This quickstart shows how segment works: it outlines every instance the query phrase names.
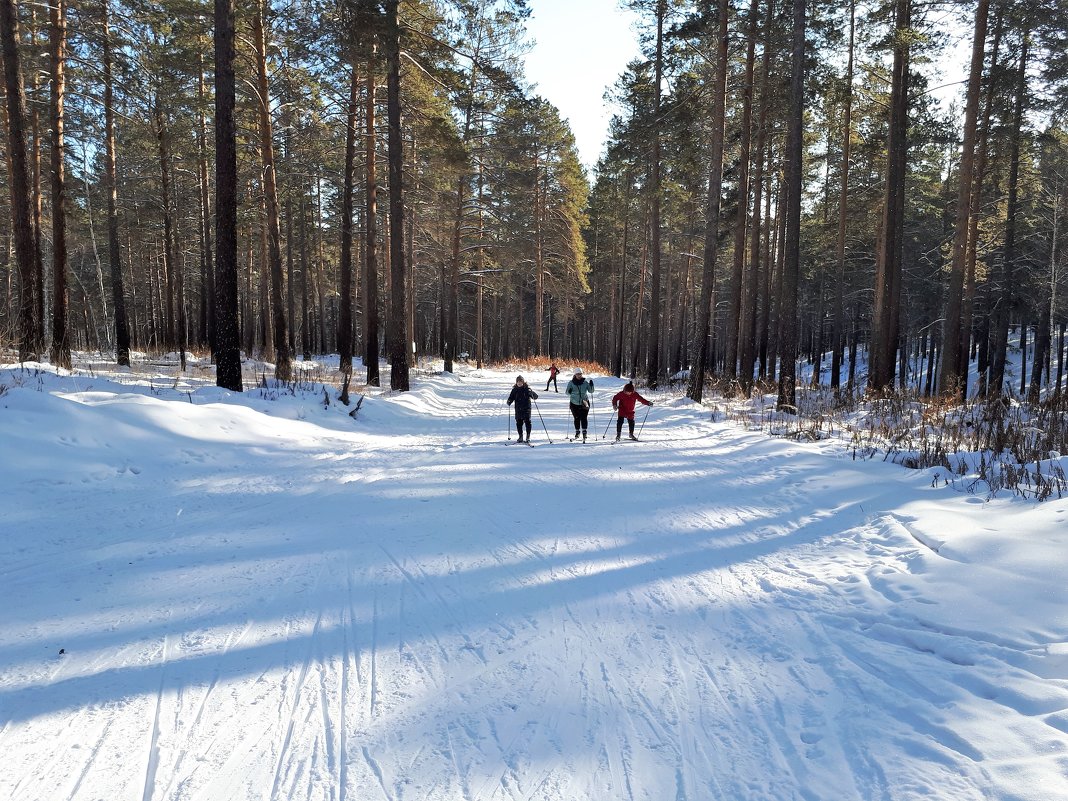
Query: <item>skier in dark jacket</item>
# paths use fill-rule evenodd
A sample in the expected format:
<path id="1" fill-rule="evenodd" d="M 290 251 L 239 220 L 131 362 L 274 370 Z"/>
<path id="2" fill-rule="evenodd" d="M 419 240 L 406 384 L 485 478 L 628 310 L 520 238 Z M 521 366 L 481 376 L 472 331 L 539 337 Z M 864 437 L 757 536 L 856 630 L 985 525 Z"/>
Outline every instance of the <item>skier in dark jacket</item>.
<path id="1" fill-rule="evenodd" d="M 581 369 L 576 369 L 572 378 L 567 385 L 565 389 L 570 401 L 569 407 L 574 419 L 575 433 L 575 439 L 578 439 L 581 433 L 582 440 L 586 441 L 588 425 L 588 418 L 591 402 L 588 397 L 594 391 L 593 380 L 586 380 Z"/>
<path id="2" fill-rule="evenodd" d="M 625 418 L 629 427 L 629 438 L 633 440 L 637 439 L 634 434 L 634 419 L 636 402 L 640 402 L 645 405 L 652 406 L 653 404 L 636 392 L 633 383 L 628 382 L 619 393 L 612 397 L 612 406 L 618 412 L 616 441 L 620 440 L 623 423 Z"/>
<path id="3" fill-rule="evenodd" d="M 531 430 L 531 402 L 539 397 L 525 382 L 524 378 L 520 374 L 512 388 L 507 401 L 508 405 L 516 404 L 514 410 L 519 442 L 529 442 Z M 525 427 L 526 437 L 524 441 L 524 426 Z"/>
<path id="4" fill-rule="evenodd" d="M 548 392 L 550 382 L 553 386 L 555 391 L 558 393 L 557 376 L 559 372 L 558 367 L 552 362 L 549 371 L 549 378 L 546 385 L 545 391 Z"/>

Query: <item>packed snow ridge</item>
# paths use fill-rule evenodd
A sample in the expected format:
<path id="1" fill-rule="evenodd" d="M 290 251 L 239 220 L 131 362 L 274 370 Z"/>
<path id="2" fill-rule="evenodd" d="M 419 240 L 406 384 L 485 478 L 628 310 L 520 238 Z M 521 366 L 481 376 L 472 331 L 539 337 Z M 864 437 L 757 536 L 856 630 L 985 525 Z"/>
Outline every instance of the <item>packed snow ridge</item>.
<path id="1" fill-rule="evenodd" d="M 797 444 L 713 420 L 706 409 L 665 392 L 652 394 L 640 441 L 616 444 L 608 400 L 623 382 L 596 374 L 589 443 L 574 443 L 564 392 L 538 391 L 532 448 L 518 447 L 505 399 L 516 375 L 492 370 L 416 375 L 411 393 L 371 393 L 353 419 L 332 390 L 271 388 L 233 394 L 196 382 L 11 367 L 0 369 L 0 482 L 7 502 L 0 523 L 0 798 L 12 801 L 219 801 L 321 799 L 360 801 L 836 801 L 882 799 L 1065 801 L 1068 791 L 1068 500 L 985 499 L 942 486 L 928 474 L 877 461 L 855 462 L 828 444 Z"/>

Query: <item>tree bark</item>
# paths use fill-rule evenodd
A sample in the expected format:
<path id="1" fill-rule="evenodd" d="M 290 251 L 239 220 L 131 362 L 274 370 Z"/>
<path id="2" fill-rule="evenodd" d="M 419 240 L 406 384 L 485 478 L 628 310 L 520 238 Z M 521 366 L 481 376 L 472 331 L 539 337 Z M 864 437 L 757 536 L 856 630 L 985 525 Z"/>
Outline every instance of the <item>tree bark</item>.
<path id="1" fill-rule="evenodd" d="M 337 332 L 340 358 L 340 372 L 347 377 L 352 375 L 353 341 L 352 304 L 352 251 L 353 229 L 354 175 L 356 147 L 357 108 L 359 97 L 359 78 L 355 59 L 350 66 L 350 90 L 346 116 L 345 161 L 341 199 L 341 220 L 340 265 L 339 269 L 340 283 L 339 291 L 340 301 L 338 328 Z"/>
<path id="2" fill-rule="evenodd" d="M 654 70 L 652 144 L 650 171 L 650 227 L 651 237 L 650 248 L 651 254 L 649 329 L 649 346 L 647 366 L 647 384 L 653 390 L 659 385 L 661 369 L 660 360 L 662 287 L 661 176 L 661 88 L 663 72 L 663 28 L 667 11 L 666 0 L 656 0 L 656 48 Z"/>
<path id="3" fill-rule="evenodd" d="M 804 90 L 804 69 L 806 6 L 805 0 L 793 0 L 793 43 L 791 81 L 791 102 L 787 133 L 786 166 L 787 199 L 786 210 L 786 233 L 784 244 L 783 284 L 780 305 L 781 338 L 779 346 L 780 361 L 777 409 L 796 411 L 797 297 L 800 263 L 800 225 L 801 215 Z"/>
<path id="4" fill-rule="evenodd" d="M 238 335 L 237 222 L 237 166 L 236 149 L 234 49 L 234 17 L 233 0 L 214 0 L 215 110 L 216 178 L 216 328 L 216 385 L 238 392 L 242 391 L 240 351 Z"/>
<path id="5" fill-rule="evenodd" d="M 1005 395 L 1005 370 L 1007 354 L 1007 341 L 1010 318 L 1015 299 L 1017 247 L 1016 242 L 1017 218 L 1019 207 L 1020 140 L 1027 88 L 1026 72 L 1030 39 L 1030 32 L 1025 28 L 1022 34 L 1022 42 L 1016 77 L 1016 94 L 1010 138 L 1010 162 L 1006 214 L 1002 279 L 995 317 L 995 326 L 991 359 L 989 391 L 999 396 Z"/>
<path id="6" fill-rule="evenodd" d="M 364 283 L 364 361 L 367 373 L 366 380 L 367 386 L 380 386 L 379 363 L 379 333 L 377 223 L 377 191 L 375 113 L 375 52 L 373 44 L 367 65 L 366 98 L 366 136 L 365 140 L 366 154 L 365 270 Z"/>
<path id="7" fill-rule="evenodd" d="M 687 395 L 696 402 L 702 401 L 706 371 L 709 361 L 709 348 L 718 245 L 722 180 L 723 143 L 726 94 L 726 77 L 728 62 L 728 2 L 719 2 L 717 45 L 717 66 L 712 88 L 712 123 L 710 155 L 710 167 L 707 195 L 701 297 L 698 314 L 696 356 L 691 372 Z"/>
<path id="8" fill-rule="evenodd" d="M 750 170 L 751 165 L 753 92 L 759 0 L 750 0 L 745 69 L 743 83 L 743 103 L 740 138 L 737 191 L 737 210 L 734 232 L 734 248 L 730 292 L 725 363 L 727 378 L 738 378 L 738 360 L 743 347 L 742 340 L 749 335 L 746 323 L 744 274 L 747 230 L 749 218 Z M 743 389 L 747 389 L 752 383 L 752 378 L 742 375 Z"/>
<path id="9" fill-rule="evenodd" d="M 535 286 L 534 309 L 534 331 L 535 339 L 534 354 L 539 357 L 543 354 L 545 303 L 544 260 L 544 200 L 542 188 L 540 145 L 536 140 L 534 147 L 533 221 L 534 229 L 533 233 Z"/>
<path id="10" fill-rule="evenodd" d="M 200 198 L 201 244 L 201 307 L 199 335 L 202 344 L 207 343 L 214 353 L 214 268 L 212 254 L 210 188 L 208 173 L 207 136 L 205 113 L 205 90 L 203 57 L 201 53 L 198 75 L 198 106 L 197 123 L 198 169 Z"/>
<path id="11" fill-rule="evenodd" d="M 1057 242 L 1060 220 L 1060 192 L 1055 195 L 1054 202 L 1049 267 L 1049 280 L 1043 284 L 1043 290 L 1040 295 L 1041 307 L 1040 318 L 1036 328 L 1034 360 L 1030 385 L 1027 396 L 1028 401 L 1033 404 L 1038 404 L 1040 397 L 1043 371 L 1047 369 L 1051 346 L 1052 326 L 1052 313 L 1055 300 L 1055 291 L 1057 276 Z"/>
<path id="12" fill-rule="evenodd" d="M 398 391 L 410 390 L 405 326 L 406 262 L 404 228 L 403 159 L 401 120 L 400 27 L 398 16 L 398 0 L 385 0 L 386 19 L 384 45 L 387 67 L 388 167 L 389 167 L 391 304 L 390 317 L 391 375 L 391 389 Z"/>
<path id="13" fill-rule="evenodd" d="M 616 332 L 616 344 L 613 368 L 613 374 L 617 377 L 623 377 L 623 359 L 625 324 L 625 300 L 627 260 L 629 241 L 631 188 L 632 182 L 629 172 L 625 176 L 626 190 L 624 209 L 624 221 L 619 286 L 618 311 L 618 328 Z"/>
<path id="14" fill-rule="evenodd" d="M 280 381 L 287 382 L 292 380 L 292 356 L 290 351 L 285 302 L 284 278 L 280 240 L 280 228 L 276 173 L 274 163 L 273 139 L 266 57 L 266 33 L 265 18 L 267 11 L 266 5 L 261 5 L 253 19 L 253 34 L 257 55 L 257 83 L 259 98 L 260 145 L 267 230 L 267 253 L 270 276 L 270 299 L 273 341 L 275 353 L 275 378 Z"/>
<path id="15" fill-rule="evenodd" d="M 19 340 L 18 353 L 20 362 L 39 360 L 39 341 L 36 335 L 34 280 L 34 267 L 37 256 L 33 227 L 33 214 L 30 176 L 25 127 L 27 116 L 26 101 L 18 51 L 17 11 L 14 0 L 0 0 L 0 44 L 2 48 L 7 110 L 9 184 L 11 203 L 13 234 L 20 289 L 19 312 Z"/>
<path id="16" fill-rule="evenodd" d="M 869 389 L 875 393 L 893 390 L 896 367 L 895 356 L 898 338 L 898 322 L 902 256 L 902 238 L 907 146 L 908 70 L 909 56 L 908 31 L 910 24 L 911 0 L 895 0 L 895 17 L 894 55 L 888 133 L 887 176 L 881 227 L 878 246 L 869 376 Z"/>
<path id="17" fill-rule="evenodd" d="M 832 332 L 832 354 L 830 382 L 832 390 L 838 393 L 841 381 L 841 367 L 844 345 L 844 293 L 846 273 L 846 228 L 852 136 L 852 114 L 856 0 L 850 0 L 850 25 L 843 119 L 842 153 L 836 248 L 836 285 L 834 289 Z"/>
<path id="18" fill-rule="evenodd" d="M 979 221 L 991 136 L 991 121 L 995 91 L 994 81 L 990 79 L 987 86 L 982 127 L 975 167 L 975 179 L 973 183 L 970 204 L 965 293 L 962 311 L 960 356 L 961 396 L 962 401 L 967 397 L 968 363 L 978 285 L 976 278 Z M 1004 5 L 999 3 L 996 8 L 996 13 L 989 72 L 991 79 L 997 70 L 1000 44 L 1004 25 Z M 977 364 L 979 375 L 977 393 L 981 396 L 986 395 L 986 364 Z M 978 326 L 984 335 L 981 351 L 984 355 L 988 353 L 989 320 L 985 317 Z"/>
<path id="19" fill-rule="evenodd" d="M 33 293 L 35 352 L 43 354 L 45 350 L 45 298 L 46 292 L 43 260 L 44 250 L 42 244 L 43 191 L 42 186 L 42 155 L 39 93 L 41 71 L 38 66 L 37 3 L 30 3 L 30 70 L 33 102 L 30 111 L 32 134 L 32 226 L 34 241 L 34 269 L 31 289 Z"/>
<path id="20" fill-rule="evenodd" d="M 974 161 L 980 91 L 986 38 L 989 0 L 979 0 L 976 15 L 966 100 L 962 150 L 959 171 L 959 183 L 951 262 L 943 327 L 943 352 L 939 380 L 939 391 L 946 396 L 959 396 L 963 370 L 967 362 L 961 358 L 961 319 L 964 287 L 967 268 L 967 253 L 972 191 L 975 182 Z"/>
<path id="21" fill-rule="evenodd" d="M 66 192 L 65 181 L 64 116 L 66 38 L 66 13 L 64 0 L 52 0 L 50 7 L 50 61 L 51 81 L 50 110 L 52 134 L 51 150 L 52 196 L 53 273 L 52 340 L 49 357 L 55 366 L 71 369 L 71 351 L 68 328 L 67 258 L 66 235 Z"/>
<path id="22" fill-rule="evenodd" d="M 739 371 L 742 390 L 748 396 L 752 391 L 757 349 L 757 306 L 759 297 L 761 249 L 761 211 L 768 129 L 770 66 L 772 36 L 771 31 L 774 18 L 774 0 L 767 0 L 761 69 L 761 105 L 756 146 L 756 168 L 753 180 L 753 216 L 750 235 L 749 266 L 747 287 L 743 288 L 740 326 Z M 755 18 L 757 4 L 754 0 L 751 11 Z M 751 36 L 755 38 L 756 31 L 754 26 L 751 30 Z M 744 249 L 744 237 L 741 244 Z"/>
<path id="23" fill-rule="evenodd" d="M 164 228 L 164 249 L 163 253 L 164 273 L 164 289 L 165 319 L 163 323 L 165 334 L 164 349 L 173 350 L 176 346 L 174 291 L 175 279 L 173 217 L 171 203 L 170 162 L 165 119 L 161 100 L 158 94 L 153 105 L 154 125 L 157 142 L 157 151 L 161 181 L 161 211 Z"/>

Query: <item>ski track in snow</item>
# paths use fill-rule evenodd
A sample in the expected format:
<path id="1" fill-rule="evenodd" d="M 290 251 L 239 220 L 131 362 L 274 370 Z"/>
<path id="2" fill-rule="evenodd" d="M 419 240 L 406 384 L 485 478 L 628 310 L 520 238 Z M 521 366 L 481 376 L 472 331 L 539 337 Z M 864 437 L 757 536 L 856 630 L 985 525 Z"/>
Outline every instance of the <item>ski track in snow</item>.
<path id="1" fill-rule="evenodd" d="M 1064 565 L 1064 500 L 1039 507 L 998 501 L 983 506 L 890 464 L 863 463 L 716 423 L 692 404 L 658 398 L 639 443 L 608 449 L 599 403 L 588 444 L 566 442 L 570 421 L 565 394 L 543 393 L 533 427 L 536 449 L 502 447 L 516 432 L 504 399 L 513 376 L 487 372 L 426 379 L 411 394 L 369 398 L 354 428 L 319 426 L 304 407 L 284 421 L 243 406 L 170 400 L 97 390 L 66 396 L 35 393 L 0 416 L 0 435 L 34 423 L 55 463 L 18 465 L 0 474 L 21 517 L 0 539 L 0 578 L 11 598 L 0 614 L 0 798 L 21 801 L 133 799 L 144 801 L 557 801 L 855 801 L 914 799 L 1056 801 L 1068 800 L 1068 598 L 1057 583 L 999 607 L 989 588 L 1011 586 L 1016 574 L 962 535 L 1009 529 L 1021 516 Z M 622 382 L 597 378 L 601 403 Z M 937 515 L 957 514 L 956 529 Z"/>

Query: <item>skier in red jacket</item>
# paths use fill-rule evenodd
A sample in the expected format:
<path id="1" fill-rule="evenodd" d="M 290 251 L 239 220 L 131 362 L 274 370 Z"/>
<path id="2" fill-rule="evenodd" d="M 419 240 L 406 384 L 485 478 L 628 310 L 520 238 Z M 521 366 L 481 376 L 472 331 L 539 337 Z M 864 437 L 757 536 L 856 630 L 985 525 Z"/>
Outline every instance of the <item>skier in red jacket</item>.
<path id="1" fill-rule="evenodd" d="M 549 378 L 546 385 L 545 391 L 548 392 L 550 382 L 553 386 L 555 391 L 558 393 L 557 376 L 559 371 L 554 361 L 552 362 L 549 371 Z"/>
<path id="2" fill-rule="evenodd" d="M 629 428 L 629 437 L 632 441 L 637 439 L 634 434 L 634 425 L 635 405 L 637 401 L 651 407 L 653 404 L 636 392 L 633 383 L 628 382 L 619 393 L 613 396 L 612 401 L 613 408 L 618 412 L 616 441 L 620 440 L 623 423 L 626 418 Z"/>

